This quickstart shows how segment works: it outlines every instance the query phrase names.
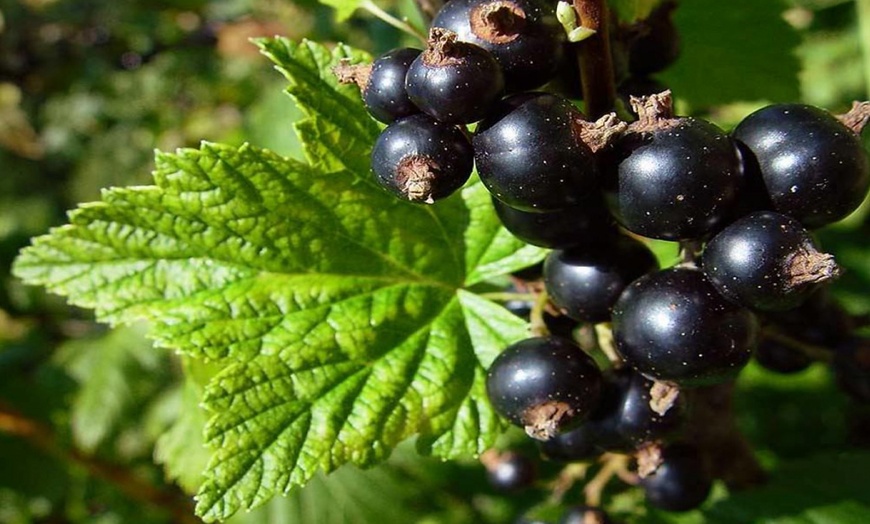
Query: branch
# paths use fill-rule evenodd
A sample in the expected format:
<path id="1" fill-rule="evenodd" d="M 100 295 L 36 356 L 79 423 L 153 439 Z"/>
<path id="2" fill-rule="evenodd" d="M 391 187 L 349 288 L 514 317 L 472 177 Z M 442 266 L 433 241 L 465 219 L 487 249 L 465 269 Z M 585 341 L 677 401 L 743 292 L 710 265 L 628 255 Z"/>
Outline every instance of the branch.
<path id="1" fill-rule="evenodd" d="M 201 524 L 201 520 L 196 517 L 192 500 L 180 496 L 176 493 L 156 487 L 136 476 L 130 471 L 118 465 L 103 461 L 74 448 L 65 448 L 60 445 L 49 427 L 29 418 L 5 405 L 0 404 L 0 432 L 23 439 L 39 450 L 82 468 L 93 476 L 109 483 L 133 500 L 150 505 L 171 513 L 174 522 L 185 524 Z"/>
<path id="2" fill-rule="evenodd" d="M 606 0 L 573 0 L 573 5 L 578 17 L 579 25 L 595 33 L 576 44 L 580 69 L 583 94 L 588 119 L 595 120 L 612 111 L 616 100 L 616 92 L 613 66 L 609 38 L 609 16 Z"/>

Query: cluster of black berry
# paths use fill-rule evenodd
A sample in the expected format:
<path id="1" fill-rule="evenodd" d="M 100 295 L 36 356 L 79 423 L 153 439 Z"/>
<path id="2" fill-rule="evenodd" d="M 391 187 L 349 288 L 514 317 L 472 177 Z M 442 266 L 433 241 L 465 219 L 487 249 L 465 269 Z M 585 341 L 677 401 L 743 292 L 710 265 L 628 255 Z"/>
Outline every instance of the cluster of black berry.
<path id="1" fill-rule="evenodd" d="M 635 455 L 640 483 L 651 505 L 677 511 L 695 508 L 707 498 L 713 479 L 705 452 L 688 443 L 683 430 L 691 416 L 685 391 L 731 382 L 756 351 L 760 364 L 786 372 L 803 369 L 811 363 L 806 347 L 841 346 L 833 362 L 843 387 L 865 402 L 870 396 L 869 346 L 848 335 L 853 328 L 822 287 L 840 272 L 831 255 L 820 252 L 809 230 L 840 220 L 860 206 L 870 188 L 870 162 L 858 135 L 870 117 L 870 104 L 863 102 L 841 117 L 807 105 L 773 105 L 749 115 L 730 134 L 703 119 L 674 116 L 669 91 L 630 98 L 631 123 L 610 114 L 590 123 L 568 98 L 550 91 L 526 92 L 552 81 L 570 67 L 564 62 L 565 33 L 552 4 L 536 0 L 450 0 L 434 18 L 426 50 L 405 48 L 387 53 L 368 65 L 342 65 L 335 70 L 341 81 L 358 83 L 370 115 L 387 125 L 373 147 L 372 169 L 381 185 L 399 197 L 417 203 L 433 203 L 463 187 L 475 167 L 504 226 L 522 241 L 553 250 L 542 265 L 542 290 L 550 300 L 537 335 L 507 347 L 489 367 L 486 391 L 495 410 L 539 441 L 542 456 L 556 462 L 588 461 L 606 452 Z M 626 70 L 643 76 L 666 67 L 676 54 L 669 2 L 651 17 L 653 31 L 631 39 Z M 520 455 L 509 453 L 485 462 L 495 484 L 508 488 L 529 481 L 536 469 Z M 580 326 L 610 326 L 612 338 L 611 368 L 603 372 L 576 335 Z M 683 263 L 662 270 L 643 238 L 681 242 Z M 635 93 L 649 88 L 649 81 L 626 81 Z M 574 508 L 577 514 L 596 512 L 597 508 Z"/>
<path id="2" fill-rule="evenodd" d="M 596 156 L 602 193 L 569 211 L 534 213 L 495 203 L 505 226 L 527 242 L 553 249 L 542 266 L 542 281 L 553 310 L 583 325 L 610 323 L 616 365 L 604 373 L 566 332 L 531 338 L 508 347 L 491 365 L 487 379 L 488 396 L 498 412 L 539 441 L 543 457 L 560 462 L 590 461 L 607 452 L 635 455 L 640 482 L 651 505 L 673 511 L 690 510 L 705 501 L 713 483 L 707 457 L 682 434 L 689 417 L 686 392 L 732 381 L 757 349 L 757 360 L 767 368 L 791 373 L 809 367 L 816 347 L 836 350 L 828 357 L 844 390 L 862 402 L 870 402 L 870 345 L 852 335 L 855 326 L 822 286 L 840 273 L 831 255 L 820 252 L 809 230 L 838 221 L 856 209 L 870 189 L 870 162 L 857 134 L 867 120 L 867 104 L 856 104 L 851 112 L 838 118 L 811 106 L 771 105 L 750 115 L 729 135 L 704 120 L 672 117 L 666 93 L 633 100 L 639 119 L 617 133 Z M 685 262 L 662 270 L 640 237 L 681 241 Z"/>

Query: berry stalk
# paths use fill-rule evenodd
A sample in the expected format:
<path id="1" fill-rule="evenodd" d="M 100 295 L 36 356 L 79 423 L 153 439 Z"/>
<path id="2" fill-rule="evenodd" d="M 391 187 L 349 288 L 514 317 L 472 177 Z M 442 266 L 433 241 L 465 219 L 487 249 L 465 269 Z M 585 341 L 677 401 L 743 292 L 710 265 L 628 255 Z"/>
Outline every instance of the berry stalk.
<path id="1" fill-rule="evenodd" d="M 595 120 L 612 111 L 616 98 L 616 91 L 613 66 L 609 40 L 609 14 L 606 0 L 574 0 L 573 5 L 578 17 L 579 25 L 596 33 L 576 44 L 584 100 L 586 105 L 587 118 Z"/>

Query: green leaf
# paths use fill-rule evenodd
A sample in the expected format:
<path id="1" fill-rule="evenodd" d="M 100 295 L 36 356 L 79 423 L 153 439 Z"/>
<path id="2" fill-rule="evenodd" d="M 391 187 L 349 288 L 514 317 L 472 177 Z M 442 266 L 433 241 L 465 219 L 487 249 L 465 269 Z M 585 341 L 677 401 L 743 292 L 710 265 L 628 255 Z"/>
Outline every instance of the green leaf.
<path id="1" fill-rule="evenodd" d="M 186 492 L 195 493 L 203 482 L 203 472 L 207 466 L 210 455 L 203 436 L 207 420 L 206 414 L 201 407 L 203 393 L 196 383 L 188 379 L 170 393 L 165 401 L 172 403 L 168 407 L 174 411 L 175 419 L 168 429 L 163 432 L 155 443 L 154 456 L 155 462 L 164 466 L 167 479 L 177 482 Z"/>
<path id="2" fill-rule="evenodd" d="M 107 190 L 101 202 L 83 205 L 70 215 L 70 223 L 33 242 L 15 261 L 17 276 L 69 297 L 73 304 L 94 309 L 100 319 L 114 324 L 149 319 L 158 345 L 177 348 L 191 358 L 216 361 L 222 369 L 207 386 L 204 401 L 211 414 L 205 436 L 214 453 L 198 496 L 197 512 L 208 520 L 223 520 L 240 509 L 253 507 L 344 464 L 370 465 L 387 458 L 398 443 L 419 434 L 419 448 L 445 458 L 479 453 L 492 443 L 503 427 L 484 397 L 484 368 L 502 347 L 527 335 L 526 324 L 500 307 L 462 290 L 485 279 L 530 265 L 542 259 L 543 250 L 525 246 L 502 229 L 481 183 L 470 183 L 460 194 L 428 207 L 399 201 L 379 188 L 368 171 L 368 154 L 378 128 L 364 113 L 358 94 L 335 82 L 329 70 L 343 58 L 362 56 L 341 45 L 330 52 L 317 44 L 270 40 L 259 44 L 291 80 L 289 91 L 308 118 L 299 125 L 309 164 L 246 145 L 238 149 L 213 144 L 156 157 L 155 186 Z"/>
<path id="3" fill-rule="evenodd" d="M 681 37 L 681 55 L 677 62 L 662 75 L 665 84 L 669 86 L 677 97 L 696 109 L 742 100 L 795 101 L 799 96 L 798 70 L 799 64 L 794 52 L 799 43 L 798 34 L 782 19 L 785 3 L 777 1 L 737 0 L 722 2 L 715 0 L 699 0 L 691 2 L 681 2 L 675 12 L 674 19 Z"/>
<path id="4" fill-rule="evenodd" d="M 362 4 L 364 0 L 320 0 L 320 2 L 335 9 L 335 14 L 337 22 L 342 22 L 348 19 Z"/>
<path id="5" fill-rule="evenodd" d="M 663 2 L 663 0 L 609 0 L 610 6 L 616 13 L 621 23 L 628 24 L 634 23 L 640 20 L 646 19 L 655 8 Z"/>
<path id="6" fill-rule="evenodd" d="M 848 453 L 820 455 L 812 458 L 783 464 L 771 473 L 771 477 L 766 485 L 732 495 L 716 503 L 706 514 L 708 522 L 717 523 L 750 522 L 763 522 L 771 524 L 832 524 L 861 523 L 870 521 L 870 491 L 866 490 L 870 482 L 870 453 Z"/>
<path id="7" fill-rule="evenodd" d="M 124 419 L 151 390 L 165 365 L 164 352 L 154 350 L 144 338 L 141 327 L 114 330 L 98 338 L 85 338 L 72 340 L 61 346 L 55 359 L 64 368 L 79 382 L 79 388 L 71 407 L 71 430 L 78 446 L 91 453 L 124 423 Z"/>

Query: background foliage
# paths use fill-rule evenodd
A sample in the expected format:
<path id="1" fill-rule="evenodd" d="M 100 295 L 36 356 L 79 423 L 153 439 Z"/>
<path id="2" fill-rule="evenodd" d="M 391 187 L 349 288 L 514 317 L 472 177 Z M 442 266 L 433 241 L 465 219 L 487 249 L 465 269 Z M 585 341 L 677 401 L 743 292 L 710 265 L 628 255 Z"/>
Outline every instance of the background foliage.
<path id="1" fill-rule="evenodd" d="M 260 162 L 285 162 L 297 167 L 318 157 L 327 172 L 337 169 L 335 154 L 311 149 L 316 140 L 299 141 L 292 125 L 297 121 L 301 137 L 327 137 L 349 123 L 310 120 L 315 102 L 304 103 L 306 88 L 291 83 L 301 107 L 283 93 L 287 83 L 247 38 L 277 34 L 334 44 L 340 41 L 377 54 L 410 40 L 349 2 L 330 2 L 350 18 L 337 24 L 332 9 L 312 1 L 246 0 L 166 0 L 144 3 L 97 0 L 9 0 L 0 5 L 0 237 L 0 493 L 0 522 L 195 522 L 191 494 L 200 490 L 210 456 L 205 439 L 207 385 L 223 366 L 149 342 L 142 324 L 111 329 L 59 298 L 10 276 L 12 261 L 31 238 L 67 221 L 64 213 L 80 202 L 99 200 L 101 187 L 149 184 L 152 170 L 168 175 L 196 155 L 164 156 L 156 166 L 152 151 L 197 146 L 202 139 L 229 145 L 204 147 L 201 155 L 253 155 Z M 771 101 L 804 101 L 839 111 L 853 99 L 867 99 L 870 15 L 866 3 L 838 0 L 740 1 L 684 0 L 676 15 L 683 40 L 683 56 L 660 80 L 675 90 L 682 111 L 706 116 L 728 128 L 754 108 Z M 870 520 L 868 413 L 837 392 L 826 368 L 818 364 L 796 377 L 779 377 L 752 366 L 741 375 L 738 401 L 740 422 L 771 472 L 771 483 L 750 493 L 726 494 L 723 488 L 699 511 L 677 516 L 645 509 L 634 490 L 614 495 L 612 511 L 627 522 L 705 522 L 856 523 Z M 365 471 L 347 465 L 328 476 L 311 471 L 311 482 L 250 512 L 233 515 L 230 522 L 503 523 L 545 498 L 544 490 L 507 498 L 490 491 L 481 467 L 471 460 L 444 462 L 417 455 L 412 442 L 400 445 L 385 464 Z M 853 313 L 870 313 L 870 262 L 865 209 L 845 222 L 820 233 L 821 241 L 849 271 L 834 289 Z M 471 297 L 432 286 L 423 292 L 431 310 L 416 313 L 427 318 L 456 306 L 446 318 L 468 321 Z M 473 263 L 450 266 L 454 272 L 435 279 L 454 285 L 488 277 L 474 272 L 485 253 Z M 285 71 L 304 61 L 295 50 L 266 46 L 269 54 Z M 490 254 L 494 275 L 535 260 L 534 252 L 510 259 Z M 157 205 L 145 191 L 116 190 L 108 200 Z M 410 2 L 378 3 L 398 14 L 413 14 Z M 289 157 L 281 161 L 255 149 L 237 149 L 244 141 Z M 473 186 L 463 197 L 471 210 L 476 199 Z M 639 2 L 613 2 L 623 12 Z M 345 166 L 360 177 L 365 165 Z M 447 354 L 458 355 L 457 344 L 447 344 Z M 544 504 L 535 509 L 544 515 L 555 510 Z M 373 136 L 363 125 L 359 140 Z M 120 312 L 102 311 L 105 320 Z"/>

